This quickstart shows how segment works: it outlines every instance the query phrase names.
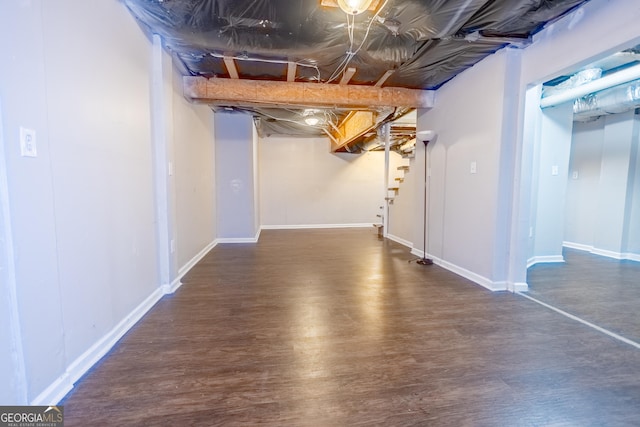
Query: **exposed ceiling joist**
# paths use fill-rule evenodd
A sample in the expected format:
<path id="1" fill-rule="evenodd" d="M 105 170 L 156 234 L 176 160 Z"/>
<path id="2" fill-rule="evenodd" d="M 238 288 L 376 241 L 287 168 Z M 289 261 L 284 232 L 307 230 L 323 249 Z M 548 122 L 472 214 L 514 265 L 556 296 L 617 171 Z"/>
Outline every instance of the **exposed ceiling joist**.
<path id="1" fill-rule="evenodd" d="M 288 62 L 287 77 L 287 81 L 290 82 L 295 82 L 296 75 L 297 69 L 297 64 L 294 62 Z"/>
<path id="2" fill-rule="evenodd" d="M 375 87 L 382 87 L 382 86 L 386 81 L 395 71 L 396 70 L 387 70 L 381 78 L 376 82 Z"/>
<path id="3" fill-rule="evenodd" d="M 341 85 L 347 85 L 354 75 L 356 71 L 356 68 L 349 67 L 344 73 L 339 83 Z"/>
<path id="4" fill-rule="evenodd" d="M 371 111 L 353 111 L 348 115 L 338 127 L 340 131 L 332 138 L 331 151 L 334 152 L 339 151 L 344 147 L 355 141 L 366 133 L 372 131 L 377 127 L 378 123 L 376 119 L 377 114 Z"/>
<path id="5" fill-rule="evenodd" d="M 224 62 L 230 77 L 230 78 L 235 79 L 239 79 L 239 74 L 236 67 L 235 60 L 232 58 L 224 56 Z"/>
<path id="6" fill-rule="evenodd" d="M 215 78 L 207 79 L 203 77 L 186 76 L 183 79 L 184 95 L 194 101 L 217 105 L 240 106 L 310 106 L 330 108 L 367 109 L 383 107 L 430 108 L 434 107 L 434 91 L 391 87 L 380 88 L 371 86 L 355 85 L 337 85 L 314 83 L 297 83 L 277 81 L 267 81 Z"/>

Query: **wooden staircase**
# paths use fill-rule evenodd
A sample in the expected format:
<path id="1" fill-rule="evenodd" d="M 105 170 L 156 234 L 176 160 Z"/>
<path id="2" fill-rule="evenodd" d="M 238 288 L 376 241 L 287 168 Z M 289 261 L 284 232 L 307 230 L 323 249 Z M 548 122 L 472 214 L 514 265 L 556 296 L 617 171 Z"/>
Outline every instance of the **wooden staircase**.
<path id="1" fill-rule="evenodd" d="M 404 183 L 405 175 L 408 171 L 409 173 L 410 168 L 409 164 L 404 164 L 397 167 L 396 175 L 392 178 L 394 183 L 388 187 L 387 197 L 384 198 L 392 205 L 395 198 L 399 193 L 400 189 L 400 184 Z M 403 161 L 408 161 L 408 157 L 403 156 Z"/>

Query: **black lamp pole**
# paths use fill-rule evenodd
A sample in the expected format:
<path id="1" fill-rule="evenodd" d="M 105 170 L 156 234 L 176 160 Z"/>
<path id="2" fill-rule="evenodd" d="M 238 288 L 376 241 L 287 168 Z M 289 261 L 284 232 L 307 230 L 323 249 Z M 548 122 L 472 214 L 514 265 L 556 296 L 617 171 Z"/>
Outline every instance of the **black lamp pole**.
<path id="1" fill-rule="evenodd" d="M 433 265 L 433 259 L 426 258 L 427 250 L 426 244 L 427 226 L 427 147 L 429 140 L 424 140 L 424 195 L 423 218 L 423 226 L 424 230 L 423 237 L 423 255 L 422 259 L 416 260 L 417 264 L 424 265 Z"/>

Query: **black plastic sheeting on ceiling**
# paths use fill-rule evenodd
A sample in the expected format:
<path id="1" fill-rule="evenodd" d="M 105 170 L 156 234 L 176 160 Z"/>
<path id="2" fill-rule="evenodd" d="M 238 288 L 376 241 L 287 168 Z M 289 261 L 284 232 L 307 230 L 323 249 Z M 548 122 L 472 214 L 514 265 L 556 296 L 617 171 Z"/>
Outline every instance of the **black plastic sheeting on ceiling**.
<path id="1" fill-rule="evenodd" d="M 389 70 L 396 70 L 384 85 L 435 90 L 462 71 L 516 39 L 526 40 L 546 24 L 589 0 L 382 0 L 378 14 L 368 11 L 354 18 L 352 44 L 348 35 L 347 15 L 338 8 L 320 6 L 320 0 L 125 0 L 126 5 L 148 31 L 162 36 L 165 45 L 192 75 L 227 77 L 227 72 L 222 56 L 234 57 L 241 78 L 286 80 L 287 62 L 298 62 L 296 80 L 325 82 L 339 80 L 348 52 L 356 52 L 347 65 L 358 69 L 350 84 L 374 84 Z"/>

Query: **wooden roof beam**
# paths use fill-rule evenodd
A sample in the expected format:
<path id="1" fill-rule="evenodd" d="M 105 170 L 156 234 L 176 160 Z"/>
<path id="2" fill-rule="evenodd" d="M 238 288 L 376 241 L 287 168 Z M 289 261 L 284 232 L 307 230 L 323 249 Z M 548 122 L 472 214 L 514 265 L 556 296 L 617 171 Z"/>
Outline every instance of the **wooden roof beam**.
<path id="1" fill-rule="evenodd" d="M 362 85 L 336 85 L 316 83 L 298 83 L 278 81 L 264 81 L 240 79 L 210 78 L 187 76 L 183 78 L 184 93 L 186 97 L 194 101 L 216 105 L 239 106 L 300 106 L 305 107 L 312 106 L 332 108 L 365 109 L 384 107 L 431 108 L 434 104 L 434 91 L 391 87 L 382 88 Z"/>

